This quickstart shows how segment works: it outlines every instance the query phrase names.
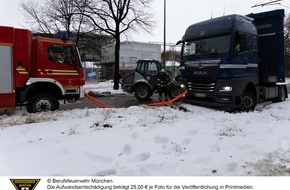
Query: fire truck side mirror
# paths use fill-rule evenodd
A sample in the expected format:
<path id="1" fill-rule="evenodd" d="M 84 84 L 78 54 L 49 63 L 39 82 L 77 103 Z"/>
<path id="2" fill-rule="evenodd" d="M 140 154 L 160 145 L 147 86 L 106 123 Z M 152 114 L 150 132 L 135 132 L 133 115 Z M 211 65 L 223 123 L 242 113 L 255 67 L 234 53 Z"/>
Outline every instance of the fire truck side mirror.
<path id="1" fill-rule="evenodd" d="M 18 61 L 17 64 L 18 67 L 22 67 L 23 66 L 23 62 L 22 61 Z"/>

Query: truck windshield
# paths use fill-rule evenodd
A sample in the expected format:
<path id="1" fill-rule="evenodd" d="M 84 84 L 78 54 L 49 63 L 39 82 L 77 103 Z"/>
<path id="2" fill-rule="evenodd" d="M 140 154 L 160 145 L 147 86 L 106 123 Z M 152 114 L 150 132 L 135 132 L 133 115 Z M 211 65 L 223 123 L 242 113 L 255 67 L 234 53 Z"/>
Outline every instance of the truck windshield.
<path id="1" fill-rule="evenodd" d="M 80 62 L 79 58 L 79 54 L 75 46 L 71 45 L 64 45 L 54 44 L 52 45 L 48 45 L 48 59 L 49 61 L 61 64 L 68 65 L 74 65 L 79 66 Z"/>
<path id="2" fill-rule="evenodd" d="M 208 58 L 223 55 L 229 52 L 231 36 L 230 35 L 226 35 L 224 36 L 212 37 L 195 40 L 187 41 L 185 42 L 182 54 L 186 57 L 186 56 L 199 57 L 204 57 Z"/>

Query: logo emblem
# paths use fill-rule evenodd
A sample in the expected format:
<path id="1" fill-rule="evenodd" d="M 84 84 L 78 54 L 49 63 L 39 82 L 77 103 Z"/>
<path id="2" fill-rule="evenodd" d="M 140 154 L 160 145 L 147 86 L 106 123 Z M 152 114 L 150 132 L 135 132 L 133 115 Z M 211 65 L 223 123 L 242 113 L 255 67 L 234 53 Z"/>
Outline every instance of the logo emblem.
<path id="1" fill-rule="evenodd" d="M 194 71 L 194 73 L 192 74 L 197 75 L 208 75 L 208 72 L 206 71 Z"/>
<path id="2" fill-rule="evenodd" d="M 198 69 L 203 69 L 204 67 L 202 64 L 198 63 L 197 66 Z"/>
<path id="3" fill-rule="evenodd" d="M 39 183 L 40 179 L 10 179 L 11 183 L 13 184 L 16 189 L 17 190 L 34 190 L 38 183 Z"/>

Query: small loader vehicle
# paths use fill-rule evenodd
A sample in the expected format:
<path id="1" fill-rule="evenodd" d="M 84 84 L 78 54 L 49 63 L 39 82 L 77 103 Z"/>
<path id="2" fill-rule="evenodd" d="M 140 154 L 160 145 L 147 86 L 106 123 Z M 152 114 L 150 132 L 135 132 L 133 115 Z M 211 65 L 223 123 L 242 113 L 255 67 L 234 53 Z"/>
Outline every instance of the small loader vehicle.
<path id="1" fill-rule="evenodd" d="M 134 72 L 127 75 L 121 80 L 122 89 L 130 93 L 134 93 L 135 97 L 140 101 L 145 101 L 149 99 L 153 94 L 155 91 L 156 93 L 158 89 L 157 82 L 157 76 L 159 72 L 161 72 L 162 67 L 159 61 L 153 60 L 138 60 L 137 62 L 137 66 Z M 173 78 L 172 80 L 168 86 L 168 91 L 167 93 L 170 99 L 172 99 L 180 94 L 182 89 L 181 88 L 177 81 L 176 82 Z"/>

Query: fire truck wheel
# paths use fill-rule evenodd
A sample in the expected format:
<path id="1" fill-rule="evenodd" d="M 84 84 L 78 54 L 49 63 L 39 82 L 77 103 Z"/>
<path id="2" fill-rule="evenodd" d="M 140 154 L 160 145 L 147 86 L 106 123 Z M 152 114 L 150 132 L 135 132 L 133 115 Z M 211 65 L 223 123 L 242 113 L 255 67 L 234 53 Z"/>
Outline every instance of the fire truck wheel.
<path id="1" fill-rule="evenodd" d="M 256 105 L 256 100 L 255 95 L 250 91 L 248 90 L 247 89 L 241 97 L 241 105 L 242 103 L 241 111 L 247 111 L 245 112 L 253 111 Z"/>
<path id="2" fill-rule="evenodd" d="M 38 94 L 32 97 L 28 102 L 27 106 L 27 110 L 29 113 L 44 112 L 49 111 L 53 111 L 59 109 L 59 103 L 57 99 L 53 96 L 49 94 L 43 93 L 42 94 Z"/>

